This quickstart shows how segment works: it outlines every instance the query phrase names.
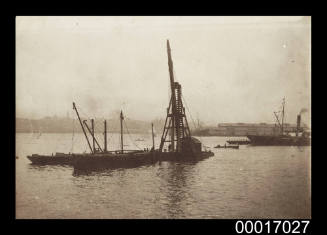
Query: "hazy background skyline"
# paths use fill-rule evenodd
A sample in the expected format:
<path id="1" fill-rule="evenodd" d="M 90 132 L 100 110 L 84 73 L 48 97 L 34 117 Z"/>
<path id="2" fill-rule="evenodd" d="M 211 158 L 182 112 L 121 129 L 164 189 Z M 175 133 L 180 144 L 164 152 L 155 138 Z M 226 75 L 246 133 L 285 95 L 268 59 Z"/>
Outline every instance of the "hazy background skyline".
<path id="1" fill-rule="evenodd" d="M 295 123 L 297 115 L 302 108 L 311 109 L 311 17 L 305 17 L 77 17 L 26 17 L 18 16 L 16 20 L 16 117 L 37 118 L 55 115 L 59 116 L 74 115 L 72 108 L 73 101 L 90 117 L 113 117 L 121 108 L 129 118 L 147 121 L 158 118 L 165 118 L 169 99 L 169 77 L 167 60 L 166 39 L 170 40 L 176 80 L 181 83 L 184 98 L 193 118 L 208 124 L 216 124 L 220 122 L 275 122 L 273 111 L 278 111 L 284 96 L 286 100 L 286 122 Z M 302 120 L 310 126 L 310 112 L 303 115 Z"/>

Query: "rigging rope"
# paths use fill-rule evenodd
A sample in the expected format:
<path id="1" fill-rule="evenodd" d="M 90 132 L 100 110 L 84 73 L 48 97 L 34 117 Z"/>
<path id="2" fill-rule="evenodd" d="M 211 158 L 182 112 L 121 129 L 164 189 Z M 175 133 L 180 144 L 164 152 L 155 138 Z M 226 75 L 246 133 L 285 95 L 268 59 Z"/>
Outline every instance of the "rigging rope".
<path id="1" fill-rule="evenodd" d="M 140 150 L 143 150 L 133 141 L 129 132 L 129 130 L 125 121 L 124 119 L 123 122 L 123 123 L 126 128 L 128 135 L 132 143 Z"/>
<path id="2" fill-rule="evenodd" d="M 194 120 L 189 109 L 185 100 L 184 96 L 182 94 L 182 98 L 186 106 L 186 108 L 190 116 L 193 123 L 195 129 L 196 129 L 196 125 Z M 175 82 L 179 82 L 178 81 L 175 70 L 173 67 L 173 73 Z M 201 136 L 199 136 L 200 141 L 203 142 Z M 208 147 L 206 146 L 202 145 L 206 148 Z"/>
<path id="3" fill-rule="evenodd" d="M 94 137 L 98 140 L 96 141 L 100 142 L 104 142 L 104 137 L 98 133 L 97 134 L 97 129 L 99 129 L 99 124 L 96 123 L 96 118 L 94 118 Z M 81 118 L 82 122 L 83 122 L 86 117 L 86 120 L 91 120 L 90 116 L 87 115 L 81 107 L 78 107 L 80 114 L 82 114 Z M 87 129 L 87 128 L 85 130 L 88 137 L 89 135 L 91 139 L 92 137 L 92 136 Z M 100 145 L 101 147 L 101 144 L 99 143 Z M 89 127 L 91 128 L 90 125 Z"/>
<path id="4" fill-rule="evenodd" d="M 97 140 L 98 141 L 100 146 L 102 145 L 100 144 L 104 142 L 104 137 L 101 131 L 100 132 L 96 130 L 99 129 L 99 123 L 97 126 L 96 121 L 96 119 L 94 119 L 94 136 Z M 101 127 L 100 131 L 102 129 Z"/>
<path id="5" fill-rule="evenodd" d="M 94 134 L 95 138 L 99 141 L 100 138 L 104 141 L 104 137 L 102 134 L 99 139 L 99 133 L 97 133 L 97 129 L 99 128 L 99 125 L 96 124 L 96 119 L 94 119 Z M 117 143 L 116 141 L 112 141 L 114 140 L 113 135 L 114 134 L 110 132 L 110 123 L 109 123 L 108 127 L 109 137 L 107 134 L 108 142 L 112 143 L 115 142 L 114 144 L 117 145 Z M 124 120 L 123 124 L 126 128 L 128 135 L 132 143 L 140 150 L 143 150 L 132 140 L 131 135 L 128 128 L 126 123 L 125 120 Z M 80 108 L 78 108 L 80 112 L 83 116 L 84 118 L 91 119 L 84 111 L 84 110 L 79 107 Z M 87 132 L 89 131 L 86 132 L 89 134 L 91 134 Z M 81 119 L 83 119 L 82 116 Z M 99 144 L 101 145 L 100 142 Z M 118 137 L 120 138 L 120 136 Z M 120 139 L 119 140 L 120 143 Z"/>
<path id="6" fill-rule="evenodd" d="M 184 101 L 187 110 L 189 114 L 195 129 L 196 129 L 196 124 L 192 116 L 187 104 L 185 99 L 183 95 L 182 94 L 183 103 Z M 203 141 L 201 137 L 202 136 L 198 136 L 201 142 L 203 143 Z M 202 145 L 206 148 L 208 147 L 206 146 Z"/>
<path id="7" fill-rule="evenodd" d="M 195 129 L 196 127 L 196 125 L 194 120 L 191 114 L 185 99 L 183 95 L 182 94 L 182 98 L 185 104 L 187 110 L 191 118 L 192 122 L 194 126 Z"/>
<path id="8" fill-rule="evenodd" d="M 108 146 L 111 146 L 116 147 L 115 149 L 119 148 L 116 146 L 118 146 L 117 142 L 113 135 L 114 133 L 110 131 L 112 129 L 113 130 L 115 129 L 110 127 L 112 127 L 111 124 L 112 126 L 111 122 L 108 122 L 108 131 L 109 137 L 107 134 L 108 139 L 108 143 L 110 143 L 112 144 Z"/>
<path id="9" fill-rule="evenodd" d="M 74 138 L 75 126 L 74 128 L 75 124 L 74 126 L 75 122 L 74 123 L 75 119 L 73 117 L 73 127 L 72 138 L 72 142 L 71 153 L 73 153 L 74 143 Z"/>

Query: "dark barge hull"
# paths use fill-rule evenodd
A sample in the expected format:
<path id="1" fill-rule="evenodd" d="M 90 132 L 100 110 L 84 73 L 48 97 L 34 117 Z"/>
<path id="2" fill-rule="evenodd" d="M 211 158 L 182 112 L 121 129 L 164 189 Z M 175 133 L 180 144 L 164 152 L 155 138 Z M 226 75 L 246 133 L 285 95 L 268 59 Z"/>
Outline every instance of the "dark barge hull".
<path id="1" fill-rule="evenodd" d="M 250 143 L 250 141 L 244 140 L 245 141 L 241 140 L 228 140 L 227 143 L 230 144 L 245 145 L 251 144 Z"/>
<path id="2" fill-rule="evenodd" d="M 225 146 L 224 145 L 222 146 L 218 146 L 220 145 L 213 147 L 215 148 L 228 148 L 235 149 L 239 149 L 239 146 L 227 146 L 229 145 Z"/>
<path id="3" fill-rule="evenodd" d="M 72 154 L 56 155 L 54 156 L 33 154 L 32 156 L 27 156 L 28 159 L 35 165 L 73 165 L 73 161 L 74 161 L 76 156 Z"/>
<path id="4" fill-rule="evenodd" d="M 198 161 L 215 155 L 211 152 L 202 152 L 194 155 L 177 153 L 167 152 L 142 152 L 144 153 L 127 154 L 123 154 L 110 156 L 102 155 L 93 155 L 77 157 L 73 163 L 74 169 L 90 169 L 113 168 L 124 168 L 137 167 L 141 166 L 154 164 L 158 162 L 163 162 L 167 161 L 172 162 L 177 162 Z"/>
<path id="5" fill-rule="evenodd" d="M 109 153 L 103 154 L 66 154 L 51 156 L 33 154 L 32 156 L 26 156 L 33 164 L 38 165 L 70 165 L 74 167 L 79 169 L 98 168 L 113 168 L 136 167 L 144 165 L 155 164 L 156 162 L 167 161 L 184 161 L 201 160 L 209 157 L 215 155 L 211 152 L 201 152 L 195 155 L 191 154 L 187 154 L 166 152 L 162 152 L 160 153 L 155 151 L 153 152 L 142 152 L 119 154 L 113 154 Z"/>
<path id="6" fill-rule="evenodd" d="M 249 138 L 251 143 L 251 145 L 260 146 L 310 146 L 311 142 L 310 138 L 305 137 L 285 136 L 268 136 L 252 135 L 248 135 L 247 138 Z"/>

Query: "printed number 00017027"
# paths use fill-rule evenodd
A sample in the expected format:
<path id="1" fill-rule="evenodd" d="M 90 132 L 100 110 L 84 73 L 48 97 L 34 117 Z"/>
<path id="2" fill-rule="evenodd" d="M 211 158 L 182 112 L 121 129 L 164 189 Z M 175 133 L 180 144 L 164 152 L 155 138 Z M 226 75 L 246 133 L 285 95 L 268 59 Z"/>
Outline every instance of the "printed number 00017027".
<path id="1" fill-rule="evenodd" d="M 235 229 L 237 233 L 241 234 L 242 233 L 248 233 L 246 234 L 255 233 L 269 233 L 267 234 L 273 233 L 275 234 L 280 233 L 289 234 L 287 233 L 296 234 L 305 234 L 307 230 L 307 227 L 310 221 L 306 220 L 300 221 L 296 220 L 292 221 L 284 220 L 274 220 L 272 221 L 268 220 L 267 222 L 263 223 L 263 222 L 259 220 L 255 221 L 250 220 L 246 221 L 238 220 L 235 225 Z"/>

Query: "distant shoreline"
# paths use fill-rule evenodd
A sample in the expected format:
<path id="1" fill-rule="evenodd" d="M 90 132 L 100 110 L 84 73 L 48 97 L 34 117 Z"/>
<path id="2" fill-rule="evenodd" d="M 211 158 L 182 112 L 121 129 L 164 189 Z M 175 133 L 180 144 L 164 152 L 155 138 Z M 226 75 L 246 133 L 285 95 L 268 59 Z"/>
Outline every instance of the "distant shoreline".
<path id="1" fill-rule="evenodd" d="M 81 131 L 71 132 L 67 131 L 69 132 L 62 132 L 64 131 L 59 132 L 54 131 L 40 132 L 31 132 L 19 131 L 14 132 L 17 134 L 19 133 L 20 134 L 71 134 L 76 133 L 74 134 L 79 133 L 77 134 L 82 133 L 80 134 L 84 133 Z M 150 135 L 151 133 L 144 132 L 138 131 L 140 132 L 134 132 L 136 131 L 133 132 L 131 131 L 128 133 L 133 134 L 148 134 Z M 111 133 L 120 134 L 120 132 L 118 131 L 109 131 L 107 132 L 108 134 Z M 101 134 L 103 132 L 94 132 L 97 134 Z M 126 133 L 124 132 L 124 134 L 128 134 Z"/>
<path id="2" fill-rule="evenodd" d="M 195 134 L 192 136 L 199 137 L 237 137 L 241 138 L 241 137 L 245 138 L 247 136 L 241 135 L 199 135 Z M 41 132 L 42 135 L 43 134 L 73 134 L 73 132 Z M 143 132 L 129 132 L 129 134 L 133 134 L 148 135 L 149 135 L 150 137 L 151 133 Z M 17 132 L 16 130 L 16 134 L 36 134 L 34 135 L 40 134 L 39 132 L 33 132 L 35 133 L 27 132 Z M 107 133 L 116 134 L 120 134 L 120 132 L 119 131 L 115 131 L 113 132 L 109 132 Z M 79 131 L 77 132 L 74 133 L 82 134 L 84 132 Z M 103 133 L 99 133 L 97 134 L 101 134 Z M 124 135 L 126 134 L 128 133 L 124 133 Z M 158 134 L 155 135 L 159 136 Z"/>

